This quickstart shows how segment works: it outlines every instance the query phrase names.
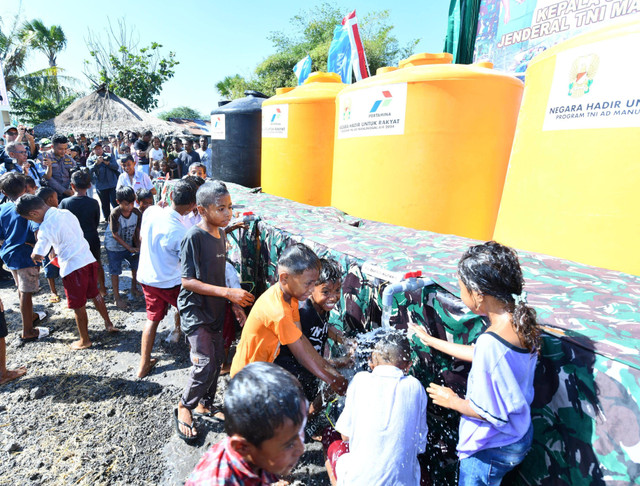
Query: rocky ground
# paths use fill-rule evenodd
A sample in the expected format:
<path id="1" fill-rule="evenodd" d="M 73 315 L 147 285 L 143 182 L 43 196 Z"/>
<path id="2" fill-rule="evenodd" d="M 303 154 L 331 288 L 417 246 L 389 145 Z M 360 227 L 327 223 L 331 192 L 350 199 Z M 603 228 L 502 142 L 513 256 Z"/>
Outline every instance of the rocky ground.
<path id="1" fill-rule="evenodd" d="M 173 326 L 173 313 L 160 324 L 153 355 L 160 360 L 151 375 L 141 381 L 135 377 L 139 356 L 141 331 L 145 321 L 144 302 L 141 298 L 131 302 L 127 311 L 116 309 L 110 293 L 106 302 L 111 319 L 122 331 L 116 335 L 105 332 L 103 323 L 92 304 L 88 304 L 89 330 L 94 347 L 81 351 L 70 351 L 69 344 L 78 338 L 73 313 L 67 308 L 64 296 L 60 303 L 50 304 L 47 281 L 41 276 L 41 291 L 34 296 L 34 310 L 48 312 L 49 317 L 41 324 L 51 329 L 52 334 L 43 341 L 21 344 L 19 338 L 21 327 L 17 293 L 13 286 L 0 290 L 9 329 L 7 343 L 8 367 L 26 366 L 29 372 L 21 379 L 0 387 L 0 485 L 33 484 L 62 485 L 181 485 L 206 449 L 224 437 L 223 424 L 203 422 L 199 428 L 207 432 L 194 447 L 187 445 L 176 436 L 173 421 L 173 412 L 185 383 L 190 365 L 187 344 L 170 344 L 164 341 Z M 320 444 L 311 442 L 290 479 L 296 485 L 328 485 Z M 130 285 L 130 271 L 124 271 L 121 283 L 123 294 Z M 221 401 L 228 378 L 222 377 L 217 393 Z M 59 294 L 63 297 L 62 282 L 58 281 Z"/>

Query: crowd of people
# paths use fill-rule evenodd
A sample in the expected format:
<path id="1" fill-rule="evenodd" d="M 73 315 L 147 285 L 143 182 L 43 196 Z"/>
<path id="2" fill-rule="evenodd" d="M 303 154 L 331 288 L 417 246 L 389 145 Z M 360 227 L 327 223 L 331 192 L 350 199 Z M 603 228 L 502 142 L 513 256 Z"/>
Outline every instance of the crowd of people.
<path id="1" fill-rule="evenodd" d="M 328 317 L 340 298 L 344 271 L 334 259 L 320 258 L 304 244 L 289 245 L 278 258 L 276 281 L 258 298 L 242 288 L 234 267 L 227 260 L 227 234 L 243 225 L 234 221 L 231 196 L 224 182 L 211 179 L 211 153 L 204 138 L 199 141 L 172 139 L 170 151 L 151 133 L 122 132 L 102 140 L 63 134 L 37 143 L 24 126 L 6 129 L 4 150 L 0 150 L 0 188 L 6 200 L 0 207 L 0 256 L 15 282 L 19 296 L 23 343 L 46 338 L 45 313 L 34 312 L 32 295 L 39 290 L 40 270 L 48 281 L 51 302 L 60 302 L 55 279 L 61 277 L 68 307 L 74 311 L 78 334 L 72 350 L 85 350 L 92 346 L 85 304 L 91 300 L 110 334 L 120 331 L 109 316 L 101 246 L 105 248 L 114 306 L 127 308 L 119 288 L 124 261 L 131 268 L 130 298 L 145 297 L 146 321 L 141 333 L 141 353 L 137 376 L 143 378 L 151 373 L 158 360 L 152 357 L 157 328 L 172 306 L 178 310 L 172 335 L 177 342 L 182 334 L 189 345 L 192 367 L 173 416 L 177 436 L 191 445 L 202 437 L 200 420 L 224 421 L 227 438 L 207 451 L 189 478 L 187 485 L 232 484 L 271 484 L 290 473 L 304 450 L 306 420 L 319 413 L 325 393 L 347 396 L 339 420 L 321 434 L 331 484 L 352 485 L 421 484 L 418 456 L 427 446 L 427 400 L 462 414 L 459 444 L 460 484 L 495 484 L 525 457 L 532 443 L 530 408 L 540 335 L 534 312 L 527 304 L 521 268 L 515 251 L 494 242 L 472 247 L 463 255 L 458 268 L 462 302 L 474 313 L 488 317 L 489 327 L 473 347 L 435 338 L 419 325 L 409 327 L 430 348 L 473 363 L 464 399 L 434 382 L 426 388 L 408 373 L 412 365 L 411 346 L 406 333 L 391 329 L 379 334 L 368 361 L 369 370 L 357 373 L 350 384 L 339 370 L 351 364 L 351 354 L 330 359 L 328 341 L 351 345 L 342 330 L 330 325 Z M 26 368 L 7 369 L 5 339 L 8 333 L 3 314 L 0 323 L 0 385 L 22 377 Z M 170 203 L 159 204 L 153 179 L 174 179 Z M 232 376 L 221 407 L 215 404 L 218 378 L 226 370 Z M 239 325 L 242 332 L 230 365 L 226 360 Z M 106 224 L 104 240 L 100 241 L 101 214 Z"/>

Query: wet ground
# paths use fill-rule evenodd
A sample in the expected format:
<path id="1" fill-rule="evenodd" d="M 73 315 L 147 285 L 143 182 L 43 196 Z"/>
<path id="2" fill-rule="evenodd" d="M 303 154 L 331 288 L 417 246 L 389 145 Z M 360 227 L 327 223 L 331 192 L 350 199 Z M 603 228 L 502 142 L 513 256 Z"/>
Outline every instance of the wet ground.
<path id="1" fill-rule="evenodd" d="M 7 340 L 7 359 L 9 368 L 25 366 L 29 369 L 23 378 L 0 387 L 0 485 L 32 484 L 61 485 L 181 485 L 206 449 L 224 437 L 223 424 L 203 422 L 200 428 L 207 431 L 195 446 L 187 445 L 175 435 L 172 413 L 185 384 L 190 364 L 187 345 L 183 342 L 172 344 L 164 342 L 173 326 L 173 313 L 160 324 L 153 355 L 159 362 L 149 377 L 139 380 L 135 375 L 139 358 L 140 338 L 145 318 L 143 298 L 130 301 L 128 311 L 116 309 L 110 292 L 106 301 L 111 320 L 122 330 L 117 335 L 105 332 L 103 322 L 91 303 L 87 307 L 92 348 L 81 351 L 70 351 L 69 344 L 78 338 L 72 310 L 67 309 L 61 281 L 57 282 L 62 301 L 51 305 L 46 280 L 41 275 L 40 292 L 34 296 L 34 309 L 50 314 L 43 324 L 51 329 L 51 335 L 43 340 L 22 345 L 19 339 L 21 327 L 17 292 L 13 286 L 0 289 L 9 329 Z M 295 485 L 328 485 L 320 444 L 311 442 L 291 478 Z M 123 296 L 130 285 L 130 271 L 124 271 L 120 286 Z M 220 402 L 228 379 L 223 376 L 217 389 Z"/>

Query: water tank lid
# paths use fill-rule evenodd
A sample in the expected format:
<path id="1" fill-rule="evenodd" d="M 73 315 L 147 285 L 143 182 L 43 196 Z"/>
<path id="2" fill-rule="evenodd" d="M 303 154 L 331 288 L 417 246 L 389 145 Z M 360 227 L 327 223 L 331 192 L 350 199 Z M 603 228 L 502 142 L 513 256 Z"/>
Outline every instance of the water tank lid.
<path id="1" fill-rule="evenodd" d="M 453 55 L 445 52 L 443 53 L 421 53 L 413 55 L 406 59 L 399 61 L 399 67 L 402 68 L 416 66 L 436 64 L 451 64 L 453 60 Z"/>
<path id="2" fill-rule="evenodd" d="M 310 74 L 308 78 L 305 80 L 303 84 L 318 83 L 343 83 L 340 75 L 336 73 L 322 72 L 315 72 Z"/>
<path id="3" fill-rule="evenodd" d="M 376 70 L 376 75 L 384 74 L 385 73 L 395 71 L 400 68 L 393 66 L 383 66 L 385 67 L 381 67 Z"/>
<path id="4" fill-rule="evenodd" d="M 244 92 L 245 96 L 248 96 L 260 98 L 268 98 L 268 96 L 258 91 L 254 90 L 247 90 L 245 91 Z"/>
<path id="5" fill-rule="evenodd" d="M 218 107 L 224 106 L 225 105 L 231 102 L 231 100 L 219 100 L 218 103 Z"/>
<path id="6" fill-rule="evenodd" d="M 281 88 L 276 88 L 276 95 L 280 95 L 291 91 L 296 88 L 294 87 L 279 87 Z"/>
<path id="7" fill-rule="evenodd" d="M 489 69 L 493 69 L 494 65 L 491 61 L 487 60 L 481 60 L 473 64 L 475 66 L 481 67 Z"/>

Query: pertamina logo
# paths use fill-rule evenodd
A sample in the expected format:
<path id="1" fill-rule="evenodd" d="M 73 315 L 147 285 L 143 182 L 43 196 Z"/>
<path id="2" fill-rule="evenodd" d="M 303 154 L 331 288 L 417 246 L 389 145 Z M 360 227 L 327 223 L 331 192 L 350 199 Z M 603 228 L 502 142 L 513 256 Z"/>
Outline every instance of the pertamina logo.
<path id="1" fill-rule="evenodd" d="M 352 102 L 351 98 L 345 98 L 343 102 L 344 105 L 342 111 L 341 116 L 343 121 L 349 121 L 351 118 Z"/>
<path id="2" fill-rule="evenodd" d="M 589 93 L 592 84 L 600 63 L 599 55 L 594 54 L 579 57 L 573 62 L 569 72 L 569 82 L 570 80 L 568 96 L 577 98 Z"/>
<path id="3" fill-rule="evenodd" d="M 382 91 L 383 98 L 375 101 L 369 113 L 375 113 L 381 108 L 385 108 L 390 105 L 393 100 L 392 95 L 389 90 L 384 90 L 386 91 Z"/>
<path id="4" fill-rule="evenodd" d="M 221 117 L 219 116 L 215 118 L 214 128 L 217 128 L 218 126 L 221 122 Z"/>
<path id="5" fill-rule="evenodd" d="M 276 108 L 276 112 L 273 115 L 270 121 L 270 123 L 278 122 L 280 120 L 281 116 L 281 110 L 278 108 Z"/>

